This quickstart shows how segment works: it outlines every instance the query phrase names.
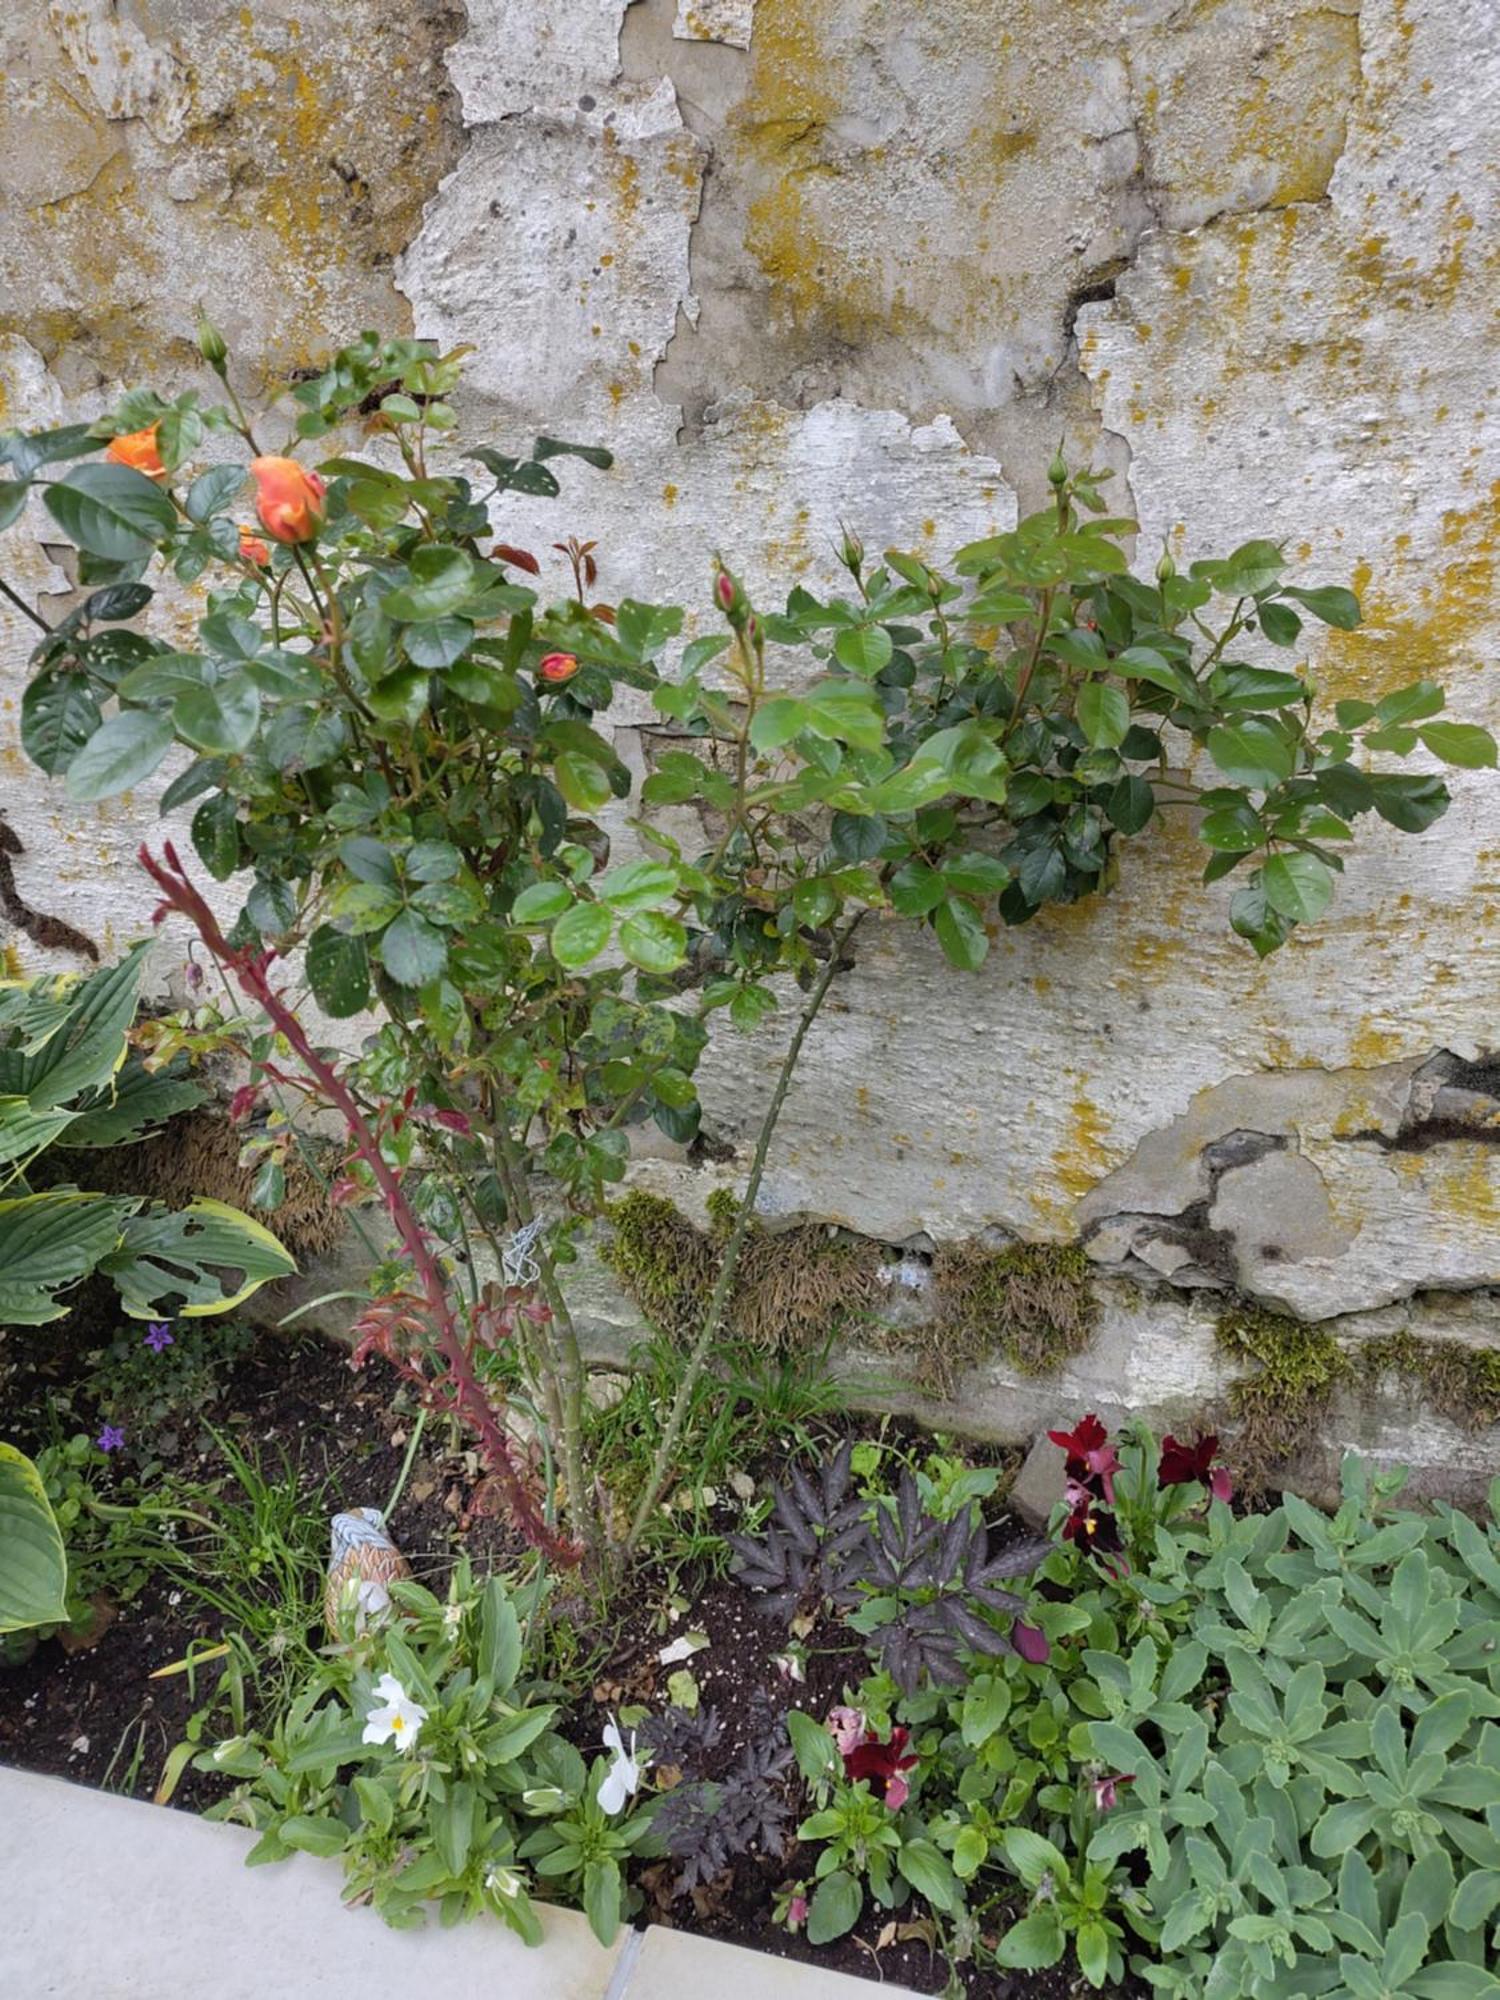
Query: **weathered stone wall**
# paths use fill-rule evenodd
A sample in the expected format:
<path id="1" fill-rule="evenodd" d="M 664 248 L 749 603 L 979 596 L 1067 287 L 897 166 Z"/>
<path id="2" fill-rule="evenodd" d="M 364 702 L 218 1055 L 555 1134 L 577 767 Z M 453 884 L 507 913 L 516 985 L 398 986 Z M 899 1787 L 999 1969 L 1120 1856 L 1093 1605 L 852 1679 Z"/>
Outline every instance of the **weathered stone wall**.
<path id="1" fill-rule="evenodd" d="M 609 592 L 702 598 L 709 551 L 721 545 L 762 591 L 829 574 L 836 525 L 938 554 L 1033 505 L 1055 442 L 1117 468 L 1149 550 L 1219 553 L 1252 532 L 1284 537 L 1312 580 L 1356 579 L 1368 623 L 1316 641 L 1329 694 L 1376 693 L 1428 671 L 1448 681 L 1458 713 L 1498 724 L 1500 430 L 1493 365 L 1500 299 L 1500 19 L 1491 0 L 958 0 L 468 0 L 259 0 L 14 0 L 0 29 L 0 370 L 6 423 L 93 413 L 158 353 L 167 382 L 185 381 L 200 303 L 257 370 L 305 364 L 366 323 L 476 346 L 465 425 L 499 443 L 545 427 L 611 444 L 615 471 L 578 474 L 554 512 L 512 502 L 507 538 L 597 535 Z M 1500 1282 L 1500 1149 L 1495 1146 L 1500 793 L 1489 774 L 1454 773 L 1453 813 L 1423 838 L 1368 834 L 1328 917 L 1262 968 L 1225 927 L 1226 888 L 1202 889 L 1190 828 L 1159 830 L 1130 850 L 1117 895 L 1000 936 L 981 975 L 952 975 L 923 935 L 876 926 L 820 1029 L 788 1111 L 766 1200 L 898 1243 L 986 1232 L 1084 1240 L 1103 1271 L 1147 1280 L 1189 1313 L 1192 1288 L 1233 1286 L 1313 1320 Z M 127 858 L 155 809 L 147 795 L 77 812 L 25 765 L 14 736 L 28 630 L 7 614 L 0 626 L 0 770 L 18 895 L 113 948 L 141 927 L 150 903 Z M 703 1078 L 710 1125 L 733 1145 L 752 1129 L 785 1029 L 712 1053 Z M 12 565 L 14 586 L 61 606 L 67 582 L 40 545 Z M 1487 1342 L 1485 1316 L 1437 1312 L 1438 1332 Z M 645 712 L 622 709 L 622 745 L 639 762 Z M 693 1169 L 663 1160 L 652 1171 L 692 1201 Z M 66 963 L 17 937 L 23 964 Z"/>

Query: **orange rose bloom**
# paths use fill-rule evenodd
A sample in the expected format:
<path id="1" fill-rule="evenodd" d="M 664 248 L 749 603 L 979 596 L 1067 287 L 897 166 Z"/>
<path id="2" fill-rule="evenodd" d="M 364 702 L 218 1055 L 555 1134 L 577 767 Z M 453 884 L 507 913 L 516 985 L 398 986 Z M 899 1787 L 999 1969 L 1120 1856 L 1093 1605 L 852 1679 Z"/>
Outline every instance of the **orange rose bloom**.
<path id="1" fill-rule="evenodd" d="M 252 461 L 249 469 L 257 488 L 257 512 L 262 527 L 274 540 L 288 544 L 306 543 L 316 538 L 324 518 L 325 481 L 292 459 L 280 456 L 261 456 Z"/>
<path id="2" fill-rule="evenodd" d="M 109 444 L 105 453 L 106 460 L 126 466 L 152 478 L 165 477 L 166 469 L 160 457 L 157 442 L 157 426 L 153 424 L 136 432 L 115 437 Z"/>
<path id="3" fill-rule="evenodd" d="M 265 542 L 258 538 L 250 528 L 241 525 L 239 529 L 239 553 L 241 558 L 261 567 L 268 566 L 271 559 L 270 552 Z"/>
<path id="4" fill-rule="evenodd" d="M 555 652 L 547 655 L 541 660 L 538 671 L 543 679 L 554 684 L 559 684 L 572 678 L 579 670 L 579 663 L 575 656 L 564 652 Z"/>

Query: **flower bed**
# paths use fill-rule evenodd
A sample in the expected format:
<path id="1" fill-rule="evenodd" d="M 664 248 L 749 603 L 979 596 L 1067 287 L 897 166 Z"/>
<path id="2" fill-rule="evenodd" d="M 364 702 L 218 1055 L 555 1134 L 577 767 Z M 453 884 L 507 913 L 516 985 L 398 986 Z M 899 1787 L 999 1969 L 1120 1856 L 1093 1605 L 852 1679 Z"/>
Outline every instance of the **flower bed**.
<path id="1" fill-rule="evenodd" d="M 165 1466 L 139 1431 L 81 1465 L 80 1580 L 128 1595 L 92 1647 L 60 1657 L 51 1643 L 0 1682 L 0 1741 L 6 1759 L 149 1792 L 257 1826 L 262 1860 L 299 1850 L 344 1856 L 351 1894 L 408 1923 L 436 1899 L 448 1913 L 497 1916 L 528 1936 L 536 1897 L 578 1901 L 601 1935 L 644 1917 L 932 1990 L 1061 1995 L 1082 1977 L 1113 1992 L 1311 1993 L 1340 1961 L 1347 1991 L 1395 1963 L 1411 1995 L 1486 1994 L 1499 1894 L 1500 1533 L 1452 1512 L 1407 1516 L 1350 1461 L 1347 1504 L 1332 1520 L 1295 1501 L 1236 1515 L 1217 1441 L 1110 1437 L 1088 1414 L 1055 1435 L 1069 1481 L 1049 1537 L 1035 1538 L 1003 1514 L 1006 1466 L 978 1464 L 895 1426 L 842 1436 L 808 1384 L 784 1426 L 750 1399 L 714 1492 L 671 1493 L 652 1552 L 607 1614 L 530 1558 L 501 1521 L 470 1517 L 474 1462 L 435 1439 L 412 1462 L 390 1527 L 415 1569 L 363 1603 L 351 1575 L 331 1652 L 322 1645 L 324 1564 L 310 1554 L 332 1504 L 397 1482 L 411 1435 L 372 1379 L 351 1407 L 342 1363 L 317 1344 L 286 1360 L 266 1345 L 221 1378 L 211 1406 L 147 1420 L 182 1429 L 253 1406 L 260 1476 L 238 1485 L 213 1438 Z M 244 1500 L 266 1544 L 238 1621 L 210 1599 Z M 99 1424 L 110 1377 L 82 1372 L 50 1394 Z M 273 1491 L 307 1558 L 290 1574 L 273 1559 Z M 256 1643 L 243 1614 L 259 1601 L 280 1623 Z"/>

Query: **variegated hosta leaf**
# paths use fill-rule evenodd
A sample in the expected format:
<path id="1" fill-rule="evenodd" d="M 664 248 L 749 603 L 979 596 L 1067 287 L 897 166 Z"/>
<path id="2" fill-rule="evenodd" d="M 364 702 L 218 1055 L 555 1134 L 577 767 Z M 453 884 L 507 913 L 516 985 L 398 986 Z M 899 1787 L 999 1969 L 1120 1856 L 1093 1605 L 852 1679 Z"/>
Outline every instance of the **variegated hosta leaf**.
<path id="1" fill-rule="evenodd" d="M 95 1270 L 118 1245 L 122 1226 L 138 1204 L 130 1199 L 63 1189 L 0 1201 L 0 1325 L 36 1325 L 62 1317 L 68 1308 L 62 1293 Z"/>
<path id="2" fill-rule="evenodd" d="M 63 1141 L 68 1148 L 101 1148 L 138 1141 L 176 1114 L 202 1102 L 205 1092 L 186 1077 L 183 1058 L 166 1070 L 151 1074 L 134 1054 L 108 1084 L 82 1101 Z"/>
<path id="3" fill-rule="evenodd" d="M 225 1203 L 200 1198 L 176 1213 L 157 1208 L 126 1218 L 118 1249 L 103 1259 L 101 1267 L 116 1283 L 127 1314 L 144 1319 L 159 1317 L 168 1309 L 187 1317 L 219 1314 L 238 1307 L 266 1282 L 294 1273 L 295 1262 L 270 1231 L 241 1211 Z"/>
<path id="4" fill-rule="evenodd" d="M 25 1160 L 56 1139 L 73 1121 L 73 1113 L 65 1109 L 40 1112 L 34 1110 L 28 1096 L 0 1095 L 0 1169 Z M 10 1176 L 0 1176 L 1 1183 Z"/>
<path id="5" fill-rule="evenodd" d="M 148 942 L 134 947 L 118 964 L 100 969 L 70 992 L 67 1007 L 41 1041 L 21 1030 L 19 1047 L 0 1049 L 0 1096 L 28 1097 L 34 1112 L 50 1111 L 67 1103 L 84 1090 L 103 1087 L 125 1061 L 127 1030 L 133 1020 Z M 55 1000 L 45 1002 L 48 1018 L 55 1010 Z"/>
<path id="6" fill-rule="evenodd" d="M 15 1447 L 0 1441 L 0 1633 L 60 1622 L 66 1617 L 67 1563 L 63 1540 L 36 1467 Z"/>

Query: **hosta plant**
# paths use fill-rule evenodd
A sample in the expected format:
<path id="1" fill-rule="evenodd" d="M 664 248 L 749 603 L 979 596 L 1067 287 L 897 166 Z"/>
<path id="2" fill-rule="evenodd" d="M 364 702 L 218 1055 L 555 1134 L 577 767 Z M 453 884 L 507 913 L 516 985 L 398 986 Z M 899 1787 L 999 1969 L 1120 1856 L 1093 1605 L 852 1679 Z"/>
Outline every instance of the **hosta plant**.
<path id="1" fill-rule="evenodd" d="M 773 613 L 719 566 L 706 629 L 687 640 L 682 609 L 594 595 L 610 554 L 543 530 L 569 564 L 563 590 L 549 590 L 533 550 L 493 541 L 488 504 L 500 491 L 551 501 L 564 462 L 607 471 L 608 453 L 544 436 L 525 454 L 459 436 L 459 357 L 367 334 L 261 415 L 235 394 L 222 339 L 206 327 L 200 344 L 225 393 L 218 401 L 135 390 L 97 422 L 3 439 L 0 526 L 23 516 L 77 550 L 78 606 L 40 629 L 20 729 L 33 761 L 86 805 L 168 771 L 164 810 L 191 808 L 192 864 L 170 851 L 148 857 L 158 887 L 252 1007 L 246 1119 L 301 1100 L 338 1115 L 348 1136 L 347 1192 L 379 1201 L 400 1243 L 360 1324 L 360 1352 L 381 1352 L 469 1429 L 528 1532 L 560 1554 L 607 1551 L 583 1424 L 584 1370 L 564 1285 L 574 1231 L 624 1174 L 631 1126 L 650 1119 L 679 1141 L 697 1133 L 696 1063 L 716 1023 L 749 1030 L 789 1001 L 796 1009 L 740 1202 L 658 1446 L 617 1541 L 632 1548 L 651 1520 L 700 1376 L 722 1325 L 774 1130 L 808 1033 L 868 922 L 920 922 L 960 969 L 982 964 L 992 929 L 1112 885 L 1118 846 L 1172 811 L 1193 811 L 1209 884 L 1235 876 L 1228 920 L 1262 954 L 1325 908 L 1361 817 L 1420 833 L 1448 804 L 1431 762 L 1493 764 L 1486 732 L 1443 717 L 1443 690 L 1427 681 L 1324 713 L 1297 650 L 1305 617 L 1353 628 L 1359 607 L 1346 589 L 1293 583 L 1280 546 L 1257 539 L 1221 558 L 1136 578 L 1093 473 L 1052 466 L 1052 505 L 938 568 L 896 548 L 875 563 L 847 536 L 845 589 L 824 598 L 800 587 Z M 551 1519 L 508 1443 L 489 1356 L 510 1349 L 553 1446 L 564 1522 Z M 602 724 L 619 687 L 651 699 L 668 741 L 628 812 L 632 775 Z M 195 631 L 142 629 L 161 573 L 202 591 Z M 358 1058 L 331 1053 L 297 996 L 303 982 L 326 1016 L 374 1015 Z M 204 874 L 225 885 L 235 914 L 222 923 L 200 893 Z M 1420 750 L 1415 772 L 1385 766 Z"/>
<path id="2" fill-rule="evenodd" d="M 153 1075 L 129 1045 L 147 948 L 139 945 L 117 963 L 78 980 L 63 977 L 0 983 L 0 1330 L 30 1327 L 63 1318 L 79 1285 L 96 1272 L 114 1284 L 126 1315 L 144 1322 L 170 1313 L 190 1317 L 230 1312 L 270 1279 L 291 1273 L 294 1262 L 263 1224 L 224 1203 L 203 1199 L 177 1211 L 140 1196 L 91 1192 L 72 1183 L 79 1162 L 59 1156 L 139 1142 L 172 1113 L 198 1101 L 204 1093 L 175 1066 Z M 67 1579 L 64 1547 L 36 1470 L 14 1446 L 0 1444 L 0 1632 L 55 1622 L 63 1618 Z"/>

